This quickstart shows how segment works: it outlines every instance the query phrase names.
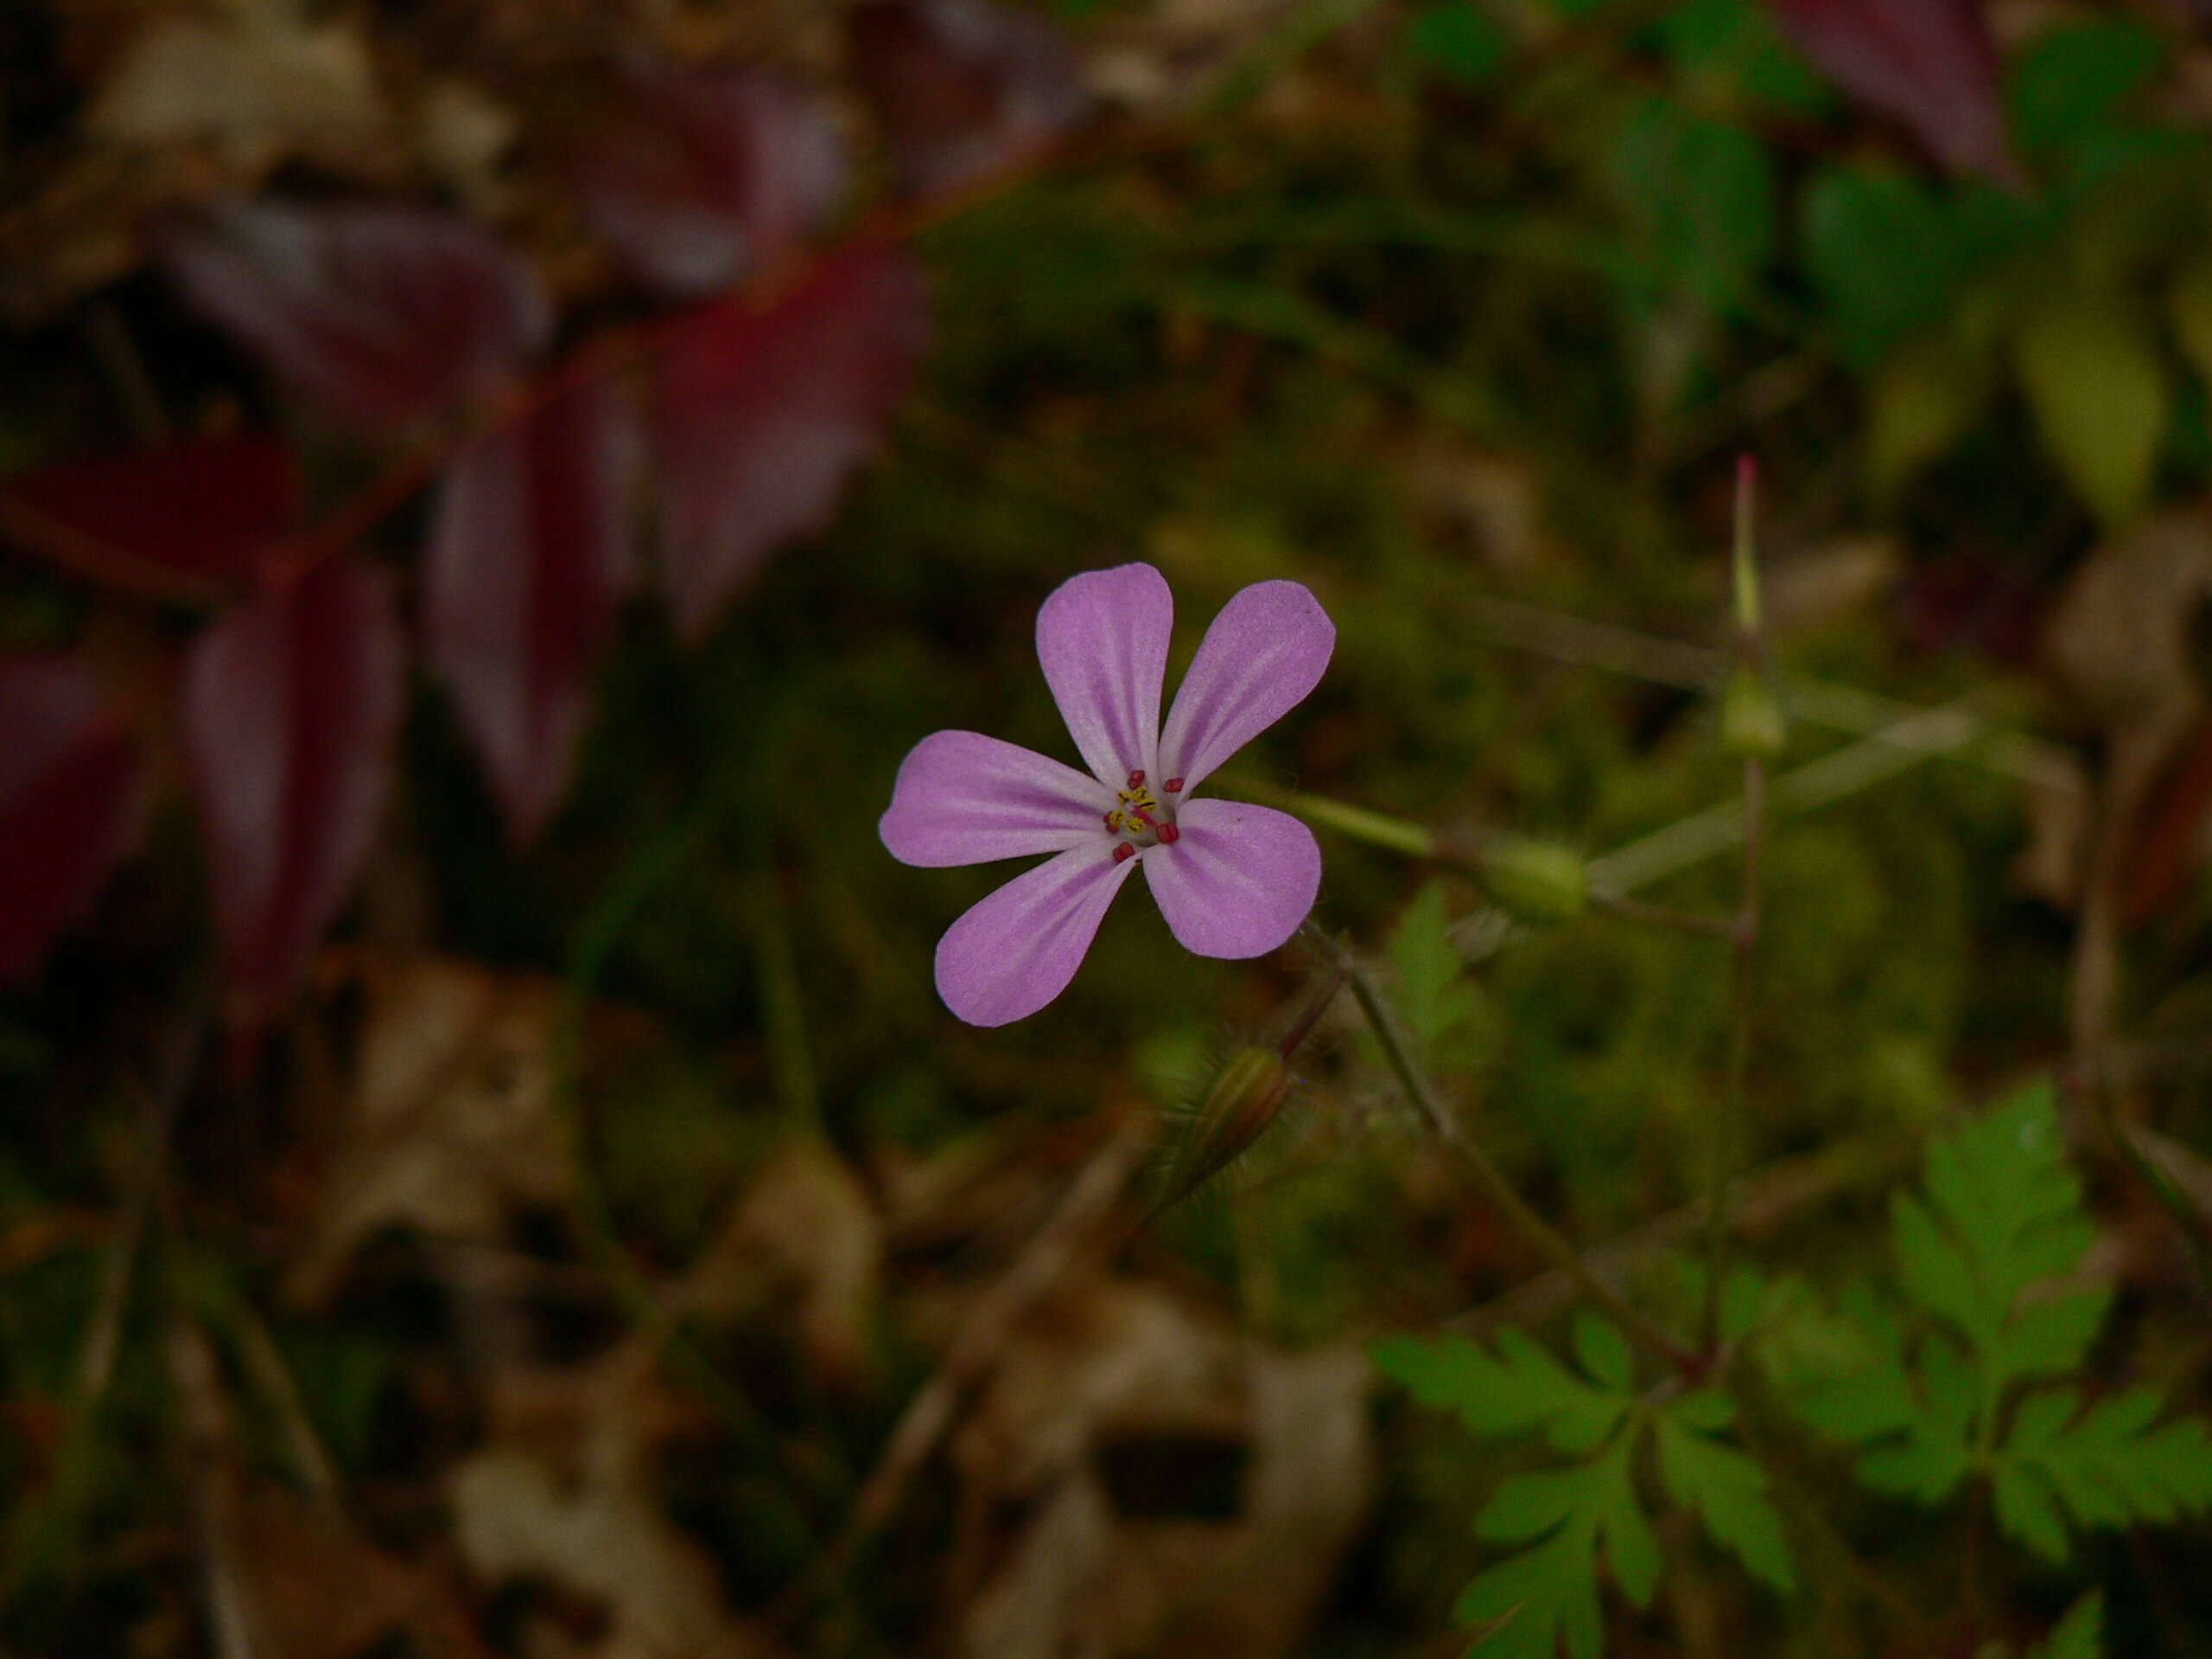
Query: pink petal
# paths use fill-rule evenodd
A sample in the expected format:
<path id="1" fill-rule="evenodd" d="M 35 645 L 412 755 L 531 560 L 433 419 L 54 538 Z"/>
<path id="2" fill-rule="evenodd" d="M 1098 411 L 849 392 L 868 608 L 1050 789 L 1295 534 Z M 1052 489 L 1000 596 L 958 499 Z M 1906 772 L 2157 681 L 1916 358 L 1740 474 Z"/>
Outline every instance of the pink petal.
<path id="1" fill-rule="evenodd" d="M 179 590 L 178 577 L 228 580 L 248 575 L 261 555 L 297 528 L 302 494 L 298 469 L 289 448 L 270 435 L 249 434 L 219 438 L 187 438 L 157 448 L 70 461 L 0 484 L 0 527 L 28 548 L 125 591 L 162 599 Z"/>
<path id="2" fill-rule="evenodd" d="M 1335 627 L 1311 592 L 1295 581 L 1278 580 L 1250 585 L 1231 597 L 1208 629 L 1171 709 L 1159 747 L 1163 779 L 1180 777 L 1188 790 L 1310 694 L 1325 672 L 1333 651 Z"/>
<path id="3" fill-rule="evenodd" d="M 962 1020 L 976 1026 L 998 1027 L 1034 1013 L 1061 994 L 1081 963 L 1109 904 L 1137 859 L 1113 860 L 1110 842 L 1102 836 L 1096 843 L 1067 850 L 1020 875 L 975 905 L 954 923 L 940 940 L 936 957 L 936 984 L 947 1006 Z"/>
<path id="4" fill-rule="evenodd" d="M 1149 564 L 1135 563 L 1075 575 L 1050 594 L 1039 611 L 1037 647 L 1045 677 L 1086 766 L 1111 788 L 1120 788 L 1133 770 L 1152 771 L 1159 729 L 1159 706 L 1173 617 L 1173 598 L 1163 575 Z"/>
<path id="5" fill-rule="evenodd" d="M 1769 0 L 1770 7 L 1789 37 L 1811 61 L 1854 97 L 1904 121 L 1934 154 L 1955 172 L 1977 171 L 2002 184 L 2017 184 L 2020 175 L 2007 142 L 1999 59 L 1980 0 Z"/>
<path id="6" fill-rule="evenodd" d="M 193 306 L 237 336 L 305 396 L 340 418 L 373 432 L 439 413 L 509 374 L 547 330 L 550 319 L 534 275 L 486 232 L 467 220 L 423 208 L 377 204 L 310 207 L 256 203 L 229 206 L 163 245 L 168 267 Z"/>
<path id="7" fill-rule="evenodd" d="M 144 769 L 130 736 L 103 702 L 98 683 L 84 665 L 56 653 L 0 659 L 0 979 L 22 976 L 34 967 L 53 938 L 89 906 L 131 833 L 143 793 Z"/>
<path id="8" fill-rule="evenodd" d="M 639 280 L 671 294 L 695 295 L 730 283 L 747 270 L 791 249 L 833 208 L 844 187 L 847 168 L 840 134 L 825 101 L 779 78 L 753 69 L 652 66 L 637 71 L 630 100 L 595 114 L 572 142 L 569 169 L 586 219 Z"/>
<path id="9" fill-rule="evenodd" d="M 631 569 L 630 474 L 636 444 L 628 407 L 619 391 L 602 381 L 566 392 L 469 449 L 442 481 L 433 520 L 424 584 L 425 655 L 454 694 L 457 715 L 486 766 L 516 841 L 527 842 L 565 794 L 599 658 L 612 635 Z"/>
<path id="10" fill-rule="evenodd" d="M 1298 819 L 1267 807 L 1207 798 L 1188 802 L 1179 810 L 1177 841 L 1147 849 L 1140 860 L 1163 915 L 1178 941 L 1196 955 L 1241 959 L 1263 954 L 1282 944 L 1311 912 L 1318 890 L 1321 863 L 1319 849 L 1310 830 Z"/>
<path id="11" fill-rule="evenodd" d="M 955 866 L 1066 849 L 1109 838 L 1102 817 L 1113 805 L 1112 795 L 1090 776 L 1016 745 L 970 731 L 937 732 L 917 745 L 900 765 L 892 804 L 880 822 L 880 835 L 893 856 L 912 866 Z"/>
<path id="12" fill-rule="evenodd" d="M 389 785 L 389 751 L 402 712 L 405 657 L 385 575 L 377 566 L 353 557 L 324 561 L 285 589 L 268 591 L 223 613 L 190 645 L 181 692 L 183 736 L 207 849 L 216 917 L 230 979 L 259 1014 L 290 988 L 345 899 L 371 848 Z"/>
<path id="13" fill-rule="evenodd" d="M 919 268 L 903 249 L 856 242 L 825 261 L 805 282 L 763 309 L 740 297 L 703 304 L 677 321 L 662 359 L 652 420 L 652 448 L 662 485 L 665 578 L 677 631 L 687 642 L 698 641 L 739 587 L 782 544 L 828 523 L 842 486 L 874 451 L 912 379 L 926 329 L 926 302 Z"/>

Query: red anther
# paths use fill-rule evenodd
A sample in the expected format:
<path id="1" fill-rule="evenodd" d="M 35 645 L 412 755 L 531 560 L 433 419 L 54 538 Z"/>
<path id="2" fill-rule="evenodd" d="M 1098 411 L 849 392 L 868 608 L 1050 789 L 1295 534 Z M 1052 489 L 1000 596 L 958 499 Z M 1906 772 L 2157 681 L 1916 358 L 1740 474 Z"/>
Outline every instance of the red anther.
<path id="1" fill-rule="evenodd" d="M 1133 771 L 1129 773 L 1127 786 L 1130 790 L 1139 789 L 1144 785 L 1146 779 L 1146 772 L 1141 769 Z"/>
<path id="2" fill-rule="evenodd" d="M 1136 848 L 1132 844 L 1125 841 L 1116 845 L 1112 854 L 1112 861 L 1117 864 L 1135 855 Z"/>
<path id="3" fill-rule="evenodd" d="M 1121 814 L 1117 811 L 1109 811 L 1103 815 L 1103 820 L 1105 826 L 1109 831 L 1118 832 L 1121 827 Z"/>
<path id="4" fill-rule="evenodd" d="M 1185 781 L 1183 778 L 1178 777 L 1168 780 L 1163 786 L 1165 791 L 1172 793 L 1180 791 L 1184 786 Z"/>
<path id="5" fill-rule="evenodd" d="M 1162 844 L 1175 842 L 1179 837 L 1179 830 L 1177 825 L 1171 822 L 1157 827 L 1158 838 Z"/>

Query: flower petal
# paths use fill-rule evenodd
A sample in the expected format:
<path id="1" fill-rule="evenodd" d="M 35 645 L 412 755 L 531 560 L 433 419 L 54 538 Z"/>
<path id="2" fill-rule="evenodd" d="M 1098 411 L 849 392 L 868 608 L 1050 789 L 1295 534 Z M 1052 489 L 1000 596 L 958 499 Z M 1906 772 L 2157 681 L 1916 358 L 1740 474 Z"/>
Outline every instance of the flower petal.
<path id="1" fill-rule="evenodd" d="M 912 866 L 946 867 L 1065 849 L 1108 839 L 1102 816 L 1113 805 L 1111 796 L 1097 781 L 1058 761 L 1013 744 L 973 732 L 950 730 L 932 734 L 912 748 L 900 766 L 891 804 L 880 821 L 880 836 L 893 856 Z"/>
<path id="2" fill-rule="evenodd" d="M 936 985 L 947 1005 L 961 1020 L 983 1027 L 1004 1025 L 1034 1013 L 1058 995 L 1078 969 L 1112 898 L 1138 859 L 1113 860 L 1110 842 L 1103 837 L 1089 846 L 1071 849 L 1022 874 L 967 910 L 942 937 L 936 955 Z"/>
<path id="3" fill-rule="evenodd" d="M 1182 683 L 1160 737 L 1158 751 L 1164 780 L 1179 776 L 1189 790 L 1307 696 L 1320 679 L 1332 654 L 1336 629 L 1311 592 L 1297 582 L 1277 580 L 1250 585 L 1232 596 L 1210 626 Z"/>
<path id="4" fill-rule="evenodd" d="M 1151 770 L 1159 732 L 1159 706 L 1173 617 L 1173 599 L 1164 576 L 1149 564 L 1134 563 L 1073 576 L 1048 596 L 1039 610 L 1036 631 L 1039 660 L 1053 696 L 1087 766 L 1109 786 L 1119 788 L 1131 770 Z"/>
<path id="5" fill-rule="evenodd" d="M 1149 849 L 1138 860 L 1175 939 L 1195 954 L 1225 958 L 1258 957 L 1284 944 L 1313 907 L 1320 874 L 1320 853 L 1312 832 L 1298 819 L 1267 807 L 1206 798 L 1187 802 L 1178 812 L 1176 842 Z"/>

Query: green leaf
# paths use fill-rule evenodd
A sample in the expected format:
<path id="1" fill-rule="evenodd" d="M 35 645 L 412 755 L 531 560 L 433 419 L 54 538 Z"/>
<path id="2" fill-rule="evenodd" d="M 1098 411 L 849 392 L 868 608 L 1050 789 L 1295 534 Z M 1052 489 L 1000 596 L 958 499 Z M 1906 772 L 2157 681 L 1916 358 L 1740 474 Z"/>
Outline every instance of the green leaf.
<path id="1" fill-rule="evenodd" d="M 1698 1515 L 1713 1540 L 1734 1555 L 1752 1575 L 1780 1592 L 1794 1590 L 1795 1580 L 1780 1518 L 1768 1497 L 1764 1472 L 1757 1462 L 1740 1450 L 1713 1439 L 1679 1421 L 1675 1414 L 1662 1414 L 1655 1421 L 1661 1479 L 1675 1500 Z"/>
<path id="2" fill-rule="evenodd" d="M 1737 88 L 1753 99 L 1799 114 L 1819 114 L 1834 106 L 1834 94 L 1783 41 L 1765 8 L 1750 0 L 1689 0 L 1655 24 L 1653 32 L 1661 50 L 1684 79 Z"/>
<path id="3" fill-rule="evenodd" d="M 1406 37 L 1408 49 L 1417 63 L 1441 76 L 1468 87 L 1480 86 L 1493 79 L 1509 54 L 1512 41 L 1503 28 L 1470 0 L 1439 0 L 1419 13 L 1409 25 Z"/>
<path id="4" fill-rule="evenodd" d="M 1424 886 L 1402 913 L 1387 947 L 1399 982 L 1398 1011 L 1420 1055 L 1430 1065 L 1450 1064 L 1467 1045 L 1481 1008 L 1478 995 L 1466 974 L 1465 960 L 1451 938 L 1443 884 L 1433 881 Z"/>
<path id="5" fill-rule="evenodd" d="M 2074 1272 L 2094 1241 L 2082 1210 L 2081 1182 L 2068 1164 L 2052 1093 L 2047 1081 L 2026 1090 L 1996 1109 L 1931 1141 L 1925 1158 L 1926 1205 L 1902 1193 L 1892 1201 L 1893 1241 L 1906 1290 L 1919 1305 L 1968 1338 L 1986 1398 L 1993 1400 L 2015 1382 L 2075 1370 L 2093 1341 L 2109 1296 L 2101 1290 L 2075 1292 L 2021 1306 L 2021 1294 L 2038 1281 Z"/>
<path id="6" fill-rule="evenodd" d="M 1533 1542 L 1535 1547 L 1490 1567 L 1470 1585 L 1454 1611 L 1461 1624 L 1503 1618 L 1507 1621 L 1482 1643 L 1485 1652 L 1551 1658 L 1563 1639 L 1572 1654 L 1595 1659 L 1602 1633 L 1595 1560 L 1600 1546 L 1624 1594 L 1637 1606 L 1648 1605 L 1657 1585 L 1660 1560 L 1656 1542 L 1635 1497 L 1630 1455 L 1635 1437 L 1621 1434 L 1600 1456 L 1574 1467 L 1516 1477 L 1503 1482 L 1476 1521 L 1478 1535 L 1491 1542 Z"/>
<path id="7" fill-rule="evenodd" d="M 1614 137 L 1609 163 L 1610 180 L 1629 226 L 1630 239 L 1657 286 L 1684 290 L 1719 312 L 1732 312 L 1749 298 L 1758 277 L 1774 257 L 1777 191 L 1772 159 L 1756 138 L 1738 127 L 1695 114 L 1672 100 L 1652 96 L 1641 101 Z"/>
<path id="8" fill-rule="evenodd" d="M 2123 525 L 2140 511 L 2149 493 L 2171 404 L 2164 360 L 2129 306 L 2117 301 L 2078 299 L 2040 308 L 2024 322 L 2015 340 L 2015 365 L 2020 385 L 2048 450 L 2078 495 L 2108 528 Z"/>
<path id="9" fill-rule="evenodd" d="M 2094 1590 L 2079 1599 L 2052 1630 L 2050 1639 L 2030 1655 L 2028 1659 L 2099 1659 L 2102 1644 L 2102 1592 Z"/>
<path id="10" fill-rule="evenodd" d="M 1588 1309 L 1577 1310 L 1572 1326 L 1572 1342 L 1576 1358 L 1589 1377 L 1601 1386 L 1624 1395 L 1634 1391 L 1633 1357 L 1625 1338 L 1610 1321 Z"/>
<path id="11" fill-rule="evenodd" d="M 2078 1392 L 2063 1389 L 2044 1391 L 2024 1401 L 1994 1460 L 1993 1475 L 1999 1518 L 2006 1531 L 2048 1559 L 2063 1561 L 2068 1551 L 2067 1530 L 2057 1522 L 2055 1498 L 2078 1529 L 2098 1529 L 2173 1520 L 2185 1512 L 2212 1506 L 2212 1433 L 2198 1418 L 2181 1418 L 2158 1422 L 2164 1402 L 2155 1391 L 2134 1389 L 2109 1396 L 2077 1415 Z"/>
<path id="12" fill-rule="evenodd" d="M 1846 354 L 1862 365 L 1874 362 L 1891 344 L 1940 315 L 1955 283 L 1945 213 L 1926 186 L 1916 178 L 1899 172 L 1846 164 L 1824 168 L 1815 175 L 1804 195 L 1800 229 L 1804 262 L 1827 313 L 1828 331 Z"/>
<path id="13" fill-rule="evenodd" d="M 2174 280 L 2168 296 L 2168 315 L 2185 356 L 2201 379 L 2212 385 L 2212 259 L 2202 259 L 2184 268 Z"/>
<path id="14" fill-rule="evenodd" d="M 1403 1384 L 1424 1405 L 1456 1411 L 1470 1432 L 1480 1437 L 1498 1437 L 1542 1429 L 1554 1447 L 1571 1453 L 1586 1451 L 1605 1441 L 1630 1403 L 1624 1391 L 1596 1389 L 1566 1368 L 1523 1332 L 1509 1329 L 1496 1339 L 1495 1354 L 1459 1336 L 1386 1338 L 1370 1344 L 1370 1358 L 1383 1374 Z"/>
<path id="15" fill-rule="evenodd" d="M 1948 340 L 1936 340 L 1909 346 L 1885 358 L 1867 382 L 1867 474 L 1869 487 L 1878 503 L 1889 502 L 1926 465 L 1947 452 L 1966 432 L 1988 397 L 1991 378 L 1981 365 Z"/>
<path id="16" fill-rule="evenodd" d="M 2007 91 L 2013 134 L 2030 152 L 2060 152 L 2077 148 L 2111 127 L 2121 105 L 2162 73 L 2167 56 L 2166 44 L 2155 31 L 2130 20 L 2109 19 L 2048 29 L 2016 59 Z"/>
<path id="17" fill-rule="evenodd" d="M 1907 1365 L 1902 1333 L 1893 1319 L 1864 1308 L 1853 1318 L 1836 1322 L 1827 1363 L 1796 1385 L 1794 1404 L 1808 1423 L 1835 1438 L 1866 1448 L 1856 1466 L 1860 1479 L 1872 1489 L 1933 1504 L 1954 1491 L 1971 1467 L 1972 1393 L 1958 1386 L 1965 1373 L 1954 1349 L 1940 1340 L 1923 1345 L 1919 1379 Z"/>

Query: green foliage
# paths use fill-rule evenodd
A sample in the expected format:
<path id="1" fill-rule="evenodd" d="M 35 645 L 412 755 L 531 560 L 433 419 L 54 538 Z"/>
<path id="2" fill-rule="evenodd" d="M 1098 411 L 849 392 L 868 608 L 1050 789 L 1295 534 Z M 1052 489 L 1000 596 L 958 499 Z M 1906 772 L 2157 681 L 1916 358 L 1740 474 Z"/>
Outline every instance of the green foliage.
<path id="1" fill-rule="evenodd" d="M 2055 1627 L 2048 1641 L 2034 1650 L 2030 1659 L 2097 1659 L 2102 1649 L 2102 1592 L 2093 1592 L 2081 1598 Z"/>
<path id="2" fill-rule="evenodd" d="M 1398 978 L 1397 1007 L 1417 1056 L 1433 1066 L 1450 1066 L 1473 1058 L 1477 1023 L 1483 1009 L 1479 994 L 1466 972 L 1464 958 L 1450 937 L 1444 884 L 1432 880 L 1408 904 L 1389 940 L 1389 956 Z"/>
<path id="3" fill-rule="evenodd" d="M 2159 1423 L 2161 1397 L 2143 1389 L 2113 1395 L 2084 1409 L 2080 1389 L 2023 1387 L 2081 1370 L 2109 1306 L 2106 1289 L 2056 1289 L 2051 1282 L 2077 1271 L 2094 1240 L 2077 1179 L 2067 1164 L 2051 1088 L 2041 1083 L 1929 1146 L 1921 1197 L 1900 1192 L 1892 1202 L 1891 1239 L 1904 1294 L 1925 1325 L 1913 1341 L 1903 1319 L 1870 1294 L 1858 1294 L 1811 1345 L 1828 1352 L 1795 1379 L 1796 1408 L 1818 1429 L 1862 1449 L 1856 1472 L 1872 1489 L 1932 1504 L 1948 1498 L 1972 1475 L 1992 1482 L 1999 1524 L 2016 1540 L 2054 1561 L 2067 1557 L 2071 1526 L 2083 1530 L 2165 1520 L 2212 1503 L 2212 1434 L 2196 1419 Z"/>
<path id="4" fill-rule="evenodd" d="M 2157 33 L 2130 19 L 2109 18 L 2046 30 L 2019 56 L 2010 77 L 2007 96 L 2013 136 L 2031 153 L 2061 152 L 2075 149 L 2109 129 L 2121 106 L 2163 70 L 2167 54 L 2165 44 Z"/>
<path id="5" fill-rule="evenodd" d="M 1505 1478 L 1475 1518 L 1476 1535 L 1489 1543 L 1524 1548 L 1485 1568 L 1463 1592 L 1454 1614 L 1464 1624 L 1494 1624 L 1480 1647 L 1503 1659 L 1551 1659 L 1562 1644 L 1573 1659 L 1596 1659 L 1603 1634 L 1597 1569 L 1601 1555 L 1623 1593 L 1638 1608 L 1650 1604 L 1661 1563 L 1634 1478 L 1638 1448 L 1649 1440 L 1665 1494 L 1699 1518 L 1708 1535 L 1762 1582 L 1786 1592 L 1795 1582 L 1783 1529 L 1758 1464 L 1724 1438 L 1735 1419 L 1732 1402 L 1714 1389 L 1699 1389 L 1656 1403 L 1637 1394 L 1632 1354 L 1617 1328 L 1587 1311 L 1577 1316 L 1570 1336 L 1576 1367 L 1563 1365 L 1522 1331 L 1504 1331 L 1489 1350 L 1459 1337 L 1385 1338 L 1370 1347 L 1374 1363 L 1426 1405 L 1455 1412 L 1471 1433 L 1482 1437 L 1538 1436 L 1553 1450 L 1581 1461 Z"/>
<path id="6" fill-rule="evenodd" d="M 2016 364 L 2022 389 L 2049 451 L 2081 498 L 2110 526 L 2121 524 L 2139 512 L 2148 496 L 2171 404 L 2165 359 L 2124 302 L 2087 299 L 2040 308 L 2027 318 L 2015 340 Z"/>
<path id="7" fill-rule="evenodd" d="M 1470 87 L 1483 86 L 1495 78 L 1510 52 L 1511 41 L 1498 23 L 1469 0 L 1437 0 L 1414 16 L 1406 34 L 1407 47 L 1415 61 L 1440 76 Z"/>
<path id="8" fill-rule="evenodd" d="M 1691 0 L 1655 23 L 1652 31 L 1663 54 L 1694 91 L 1713 86 L 1737 89 L 1751 100 L 1800 114 L 1818 113 L 1833 106 L 1834 95 L 1783 41 L 1767 10 L 1754 0 Z"/>
<path id="9" fill-rule="evenodd" d="M 1629 224 L 1630 242 L 1659 283 L 1681 289 L 1719 313 L 1740 311 L 1775 252 L 1776 185 L 1772 158 L 1754 137 L 1738 127 L 1694 113 L 1672 99 L 1652 96 L 1637 105 L 1613 138 L 1610 179 Z"/>

